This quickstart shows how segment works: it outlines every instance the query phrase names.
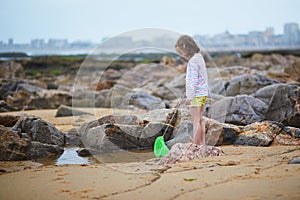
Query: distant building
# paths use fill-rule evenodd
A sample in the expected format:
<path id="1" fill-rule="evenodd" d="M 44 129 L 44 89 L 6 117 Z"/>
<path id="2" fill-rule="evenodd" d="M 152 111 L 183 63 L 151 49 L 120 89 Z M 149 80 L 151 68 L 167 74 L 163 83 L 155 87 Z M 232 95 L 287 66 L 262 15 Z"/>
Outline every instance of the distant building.
<path id="1" fill-rule="evenodd" d="M 117 36 L 119 37 L 107 38 L 103 39 L 102 42 L 101 46 L 106 47 L 125 47 L 129 46 L 133 44 L 133 41 L 131 37 L 123 36 Z"/>
<path id="2" fill-rule="evenodd" d="M 285 44 L 290 46 L 299 45 L 300 43 L 299 29 L 299 25 L 296 23 L 289 23 L 284 25 L 284 42 Z"/>
<path id="3" fill-rule="evenodd" d="M 251 46 L 262 46 L 264 43 L 264 37 L 263 32 L 257 31 L 250 31 L 248 34 L 248 39 L 247 44 Z"/>
<path id="4" fill-rule="evenodd" d="M 215 44 L 215 47 L 226 47 L 231 46 L 233 45 L 232 38 L 233 40 L 233 36 L 228 32 L 230 31 L 225 31 L 225 32 L 218 34 L 213 37 L 213 40 Z"/>
<path id="5" fill-rule="evenodd" d="M 45 43 L 44 39 L 32 39 L 30 44 L 31 48 L 44 48 L 45 47 Z"/>
<path id="6" fill-rule="evenodd" d="M 66 39 L 49 39 L 48 42 L 47 46 L 51 48 L 64 48 L 68 47 L 68 40 Z"/>
<path id="7" fill-rule="evenodd" d="M 13 38 L 9 38 L 8 40 L 8 44 L 9 46 L 13 46 L 14 44 Z"/>
<path id="8" fill-rule="evenodd" d="M 72 48 L 87 48 L 95 46 L 92 42 L 86 41 L 76 41 L 71 43 L 68 45 Z"/>
<path id="9" fill-rule="evenodd" d="M 265 31 L 263 32 L 263 36 L 264 44 L 267 45 L 272 45 L 273 42 L 272 39 L 274 35 L 274 28 L 272 27 L 267 27 Z"/>

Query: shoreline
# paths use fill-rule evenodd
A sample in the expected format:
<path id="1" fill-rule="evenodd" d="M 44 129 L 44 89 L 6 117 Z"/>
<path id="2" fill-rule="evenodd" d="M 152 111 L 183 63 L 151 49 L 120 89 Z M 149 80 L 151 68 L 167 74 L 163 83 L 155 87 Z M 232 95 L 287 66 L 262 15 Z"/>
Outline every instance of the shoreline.
<path id="1" fill-rule="evenodd" d="M 150 159 L 137 159 L 138 162 L 119 162 L 118 158 L 124 158 L 124 155 L 116 156 L 114 161 L 110 156 L 111 163 L 67 164 L 61 165 L 57 164 L 43 165 L 30 161 L 0 162 L 0 168 L 2 172 L 0 176 L 0 199 L 73 199 L 154 199 L 230 199 L 300 199 L 300 164 L 287 164 L 291 159 L 300 155 L 300 146 L 285 146 L 275 145 L 268 147 L 261 147 L 228 145 L 218 146 L 225 152 L 224 156 L 206 158 L 168 165 L 157 165 L 158 159 L 154 158 L 154 155 L 149 153 Z M 111 109 L 100 109 L 95 110 L 96 116 L 87 115 L 76 120 L 72 117 L 65 117 L 55 118 L 56 110 L 36 110 L 17 112 L 1 113 L 1 115 L 10 114 L 32 114 L 50 122 L 61 131 L 65 131 L 79 123 L 89 121 L 93 118 L 113 113 Z M 124 110 L 114 110 L 120 114 L 128 112 Z M 85 111 L 89 109 L 79 109 Z"/>
<path id="2" fill-rule="evenodd" d="M 299 199 L 300 195 L 300 165 L 294 164 L 287 164 L 289 160 L 296 156 L 299 156 L 300 150 L 300 146 L 283 146 L 261 147 L 231 146 L 220 146 L 226 155 L 218 157 L 211 157 L 165 166 L 157 165 L 155 159 L 144 162 L 114 163 L 109 164 L 93 163 L 95 164 L 55 165 L 41 166 L 37 168 L 28 168 L 22 171 L 7 173 L 0 175 L 0 199 L 54 199 L 96 199 L 151 199 L 155 198 L 162 199 L 220 199 L 262 199 Z"/>

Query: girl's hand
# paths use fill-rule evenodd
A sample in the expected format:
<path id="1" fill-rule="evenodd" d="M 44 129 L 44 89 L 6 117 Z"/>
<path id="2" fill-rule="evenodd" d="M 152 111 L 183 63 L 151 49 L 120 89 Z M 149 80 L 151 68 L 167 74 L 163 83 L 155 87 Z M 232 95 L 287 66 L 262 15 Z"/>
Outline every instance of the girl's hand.
<path id="1" fill-rule="evenodd" d="M 185 101 L 185 105 L 190 105 L 191 103 L 191 99 L 186 99 Z"/>

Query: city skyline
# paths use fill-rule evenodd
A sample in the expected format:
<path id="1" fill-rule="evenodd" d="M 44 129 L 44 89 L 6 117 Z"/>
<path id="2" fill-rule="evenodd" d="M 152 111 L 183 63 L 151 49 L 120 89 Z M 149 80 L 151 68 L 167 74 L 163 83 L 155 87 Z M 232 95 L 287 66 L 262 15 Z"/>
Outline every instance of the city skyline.
<path id="1" fill-rule="evenodd" d="M 210 36 L 206 35 L 195 34 L 193 37 L 202 44 L 209 46 L 217 46 L 219 45 L 224 46 L 224 43 L 228 42 L 227 43 L 232 46 L 244 44 L 252 45 L 250 43 L 252 42 L 254 46 L 259 44 L 254 43 L 260 43 L 266 45 L 300 45 L 300 32 L 298 23 L 288 22 L 283 25 L 284 33 L 282 34 L 275 34 L 275 28 L 268 26 L 263 30 L 248 30 L 248 32 L 243 34 L 231 34 L 230 30 Z M 30 45 L 27 47 L 34 48 L 48 48 L 81 47 L 92 47 L 101 43 L 94 43 L 90 41 L 69 41 L 65 38 L 33 38 L 26 43 L 20 44 L 14 43 L 14 38 L 9 38 L 6 42 L 0 40 L 0 47 L 11 47 L 21 45 Z M 132 38 L 123 36 L 119 38 L 117 35 L 114 39 L 118 39 L 121 45 L 125 43 L 133 43 Z M 118 45 L 118 43 L 114 42 L 114 44 Z M 102 38 L 103 41 L 106 38 Z M 254 41 L 256 40 L 262 40 L 260 41 Z M 237 42 L 242 43 L 238 44 Z"/>
<path id="2" fill-rule="evenodd" d="M 147 1 L 130 0 L 118 1 L 114 0 L 106 1 L 90 0 L 86 1 L 82 0 L 46 0 L 42 1 L 34 0 L 21 1 L 13 0 L 1 0 L 0 25 L 2 29 L 0 33 L 0 41 L 6 41 L 10 38 L 14 38 L 14 43 L 24 43 L 29 41 L 34 38 L 64 38 L 70 41 L 75 41 L 79 40 L 95 42 L 99 42 L 101 38 L 114 36 L 129 31 L 142 28 L 159 28 L 171 30 L 189 35 L 202 34 L 212 35 L 224 32 L 228 30 L 233 34 L 243 34 L 250 30 L 262 30 L 267 26 L 274 27 L 276 35 L 284 32 L 282 25 L 287 22 L 300 22 L 300 14 L 297 8 L 300 8 L 300 1 L 294 0 L 279 0 L 275 2 L 270 0 L 258 1 L 260 0 L 246 0 L 242 2 L 237 0 L 222 0 L 202 1 L 188 0 L 184 1 L 174 0 L 169 0 L 161 1 L 157 0 Z"/>

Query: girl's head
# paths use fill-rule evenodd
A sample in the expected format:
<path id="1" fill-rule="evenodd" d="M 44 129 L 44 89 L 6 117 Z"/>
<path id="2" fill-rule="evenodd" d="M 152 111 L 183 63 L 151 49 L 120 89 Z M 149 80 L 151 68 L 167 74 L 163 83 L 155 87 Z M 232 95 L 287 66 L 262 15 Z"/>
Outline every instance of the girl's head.
<path id="1" fill-rule="evenodd" d="M 182 35 L 177 41 L 175 45 L 176 51 L 183 57 L 188 60 L 196 53 L 200 52 L 200 49 L 197 44 L 191 36 L 187 35 Z"/>

